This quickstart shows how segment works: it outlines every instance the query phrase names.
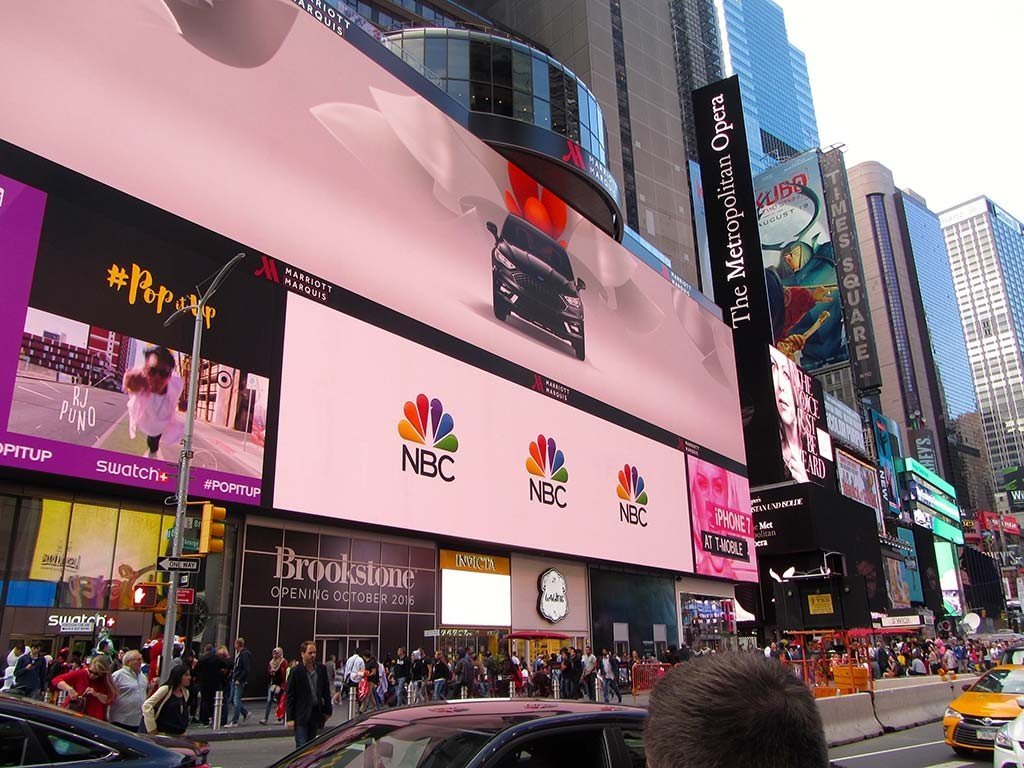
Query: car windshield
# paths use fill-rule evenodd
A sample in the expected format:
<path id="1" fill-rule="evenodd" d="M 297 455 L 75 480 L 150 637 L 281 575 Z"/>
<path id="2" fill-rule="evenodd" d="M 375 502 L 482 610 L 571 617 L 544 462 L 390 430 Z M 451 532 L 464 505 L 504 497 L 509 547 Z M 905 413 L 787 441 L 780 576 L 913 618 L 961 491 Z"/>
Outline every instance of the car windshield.
<path id="1" fill-rule="evenodd" d="M 1013 648 L 1004 652 L 1002 663 L 1007 664 L 1024 665 L 1024 648 Z"/>
<path id="2" fill-rule="evenodd" d="M 529 253 L 547 264 L 562 275 L 568 281 L 573 281 L 573 271 L 566 251 L 552 239 L 532 228 L 521 219 L 511 215 L 506 218 L 502 233 L 502 239 L 514 246 Z"/>
<path id="3" fill-rule="evenodd" d="M 970 691 L 978 693 L 1024 694 L 1024 670 L 996 669 L 989 672 L 977 681 Z"/>
<path id="4" fill-rule="evenodd" d="M 378 768 L 383 765 L 392 768 L 459 768 L 467 764 L 497 732 L 508 726 L 508 722 L 494 718 L 463 718 L 449 717 L 403 723 L 365 721 L 349 727 L 342 727 L 328 737 L 313 744 L 278 764 L 275 768 Z"/>

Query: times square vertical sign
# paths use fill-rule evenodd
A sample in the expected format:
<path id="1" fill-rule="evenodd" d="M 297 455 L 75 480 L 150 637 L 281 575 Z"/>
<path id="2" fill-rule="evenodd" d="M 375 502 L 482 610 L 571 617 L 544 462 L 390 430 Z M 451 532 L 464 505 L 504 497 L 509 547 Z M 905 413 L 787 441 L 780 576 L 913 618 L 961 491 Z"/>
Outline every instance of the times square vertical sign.
<path id="1" fill-rule="evenodd" d="M 782 481 L 785 477 L 778 441 L 778 426 L 769 350 L 774 341 L 768 301 L 738 75 L 695 90 L 692 94 L 701 178 L 704 194 L 705 213 L 714 297 L 733 333 L 750 485 L 758 485 Z"/>

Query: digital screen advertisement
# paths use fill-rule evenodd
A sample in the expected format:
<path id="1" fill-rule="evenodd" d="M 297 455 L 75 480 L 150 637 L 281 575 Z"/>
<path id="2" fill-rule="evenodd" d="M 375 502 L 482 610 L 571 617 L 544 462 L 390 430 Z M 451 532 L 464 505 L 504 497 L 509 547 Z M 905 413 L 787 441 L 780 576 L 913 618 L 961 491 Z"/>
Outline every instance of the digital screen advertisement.
<path id="1" fill-rule="evenodd" d="M 809 481 L 826 485 L 826 479 L 832 476 L 833 453 L 825 415 L 821 385 L 778 349 L 769 347 L 778 419 L 779 439 L 786 476 L 797 483 Z"/>
<path id="2" fill-rule="evenodd" d="M 248 268 L 261 279 L 327 303 L 334 298 L 311 274 L 463 341 L 481 355 L 491 354 L 554 382 L 571 402 L 586 397 L 704 446 L 734 461 L 745 461 L 731 330 L 567 205 L 304 10 L 283 0 L 246 6 L 170 3 L 159 13 L 133 0 L 111 0 L 77 20 L 71 31 L 59 9 L 38 5 L 8 9 L 0 43 L 24 72 L 0 93 L 0 137 L 272 257 L 267 266 Z M 92 116 L 72 132 L 60 127 L 69 112 Z M 269 92 L 285 94 L 270 114 L 261 95 Z M 260 34 L 239 43 L 237 28 L 260 28 Z"/>
<path id="3" fill-rule="evenodd" d="M 687 456 L 688 476 L 695 557 L 694 568 L 697 574 L 750 582 L 758 582 L 753 519 L 750 506 L 749 484 L 747 479 L 709 461 L 693 456 Z"/>
<path id="4" fill-rule="evenodd" d="M 0 420 L 19 440 L 2 461 L 60 473 L 171 490 L 191 337 L 190 316 L 166 330 L 162 321 L 239 249 L 253 257 L 221 286 L 205 325 L 193 493 L 336 518 L 437 533 L 476 530 L 482 502 L 517 525 L 487 532 L 496 543 L 521 544 L 523 530 L 547 529 L 558 516 L 575 515 L 566 553 L 618 561 L 626 550 L 642 563 L 688 572 L 694 568 L 684 439 L 743 474 L 744 445 L 731 330 L 554 195 L 297 6 L 286 2 L 154 9 L 128 0 L 112 0 L 83 15 L 69 31 L 59 10 L 40 5 L 6 11 L 0 44 L 25 70 L 0 96 L 0 173 L 25 181 L 28 152 L 82 175 L 72 196 L 58 166 L 47 166 L 21 206 L 16 221 L 17 267 L 4 290 L 0 383 L 11 387 Z M 62 127 L 69 110 L 91 115 L 73 133 Z M 87 211 L 79 201 L 97 195 L 120 202 Z M 262 94 L 286 94 L 269 115 Z M 238 42 L 241 23 L 262 33 Z M 94 190 L 88 178 L 121 191 Z"/>
<path id="5" fill-rule="evenodd" d="M 840 491 L 846 496 L 859 502 L 872 509 L 875 513 L 880 532 L 884 532 L 885 528 L 879 491 L 878 471 L 874 467 L 842 451 L 836 450 L 836 468 Z"/>
<path id="6" fill-rule="evenodd" d="M 839 294 L 837 272 L 817 150 L 813 150 L 773 167 L 754 178 L 754 189 L 757 203 L 759 232 L 776 347 L 811 373 L 846 362 L 849 358 Z"/>
<path id="7" fill-rule="evenodd" d="M 883 507 L 891 517 L 899 518 L 902 514 L 902 505 L 895 460 L 901 455 L 899 429 L 895 422 L 886 416 L 871 409 L 872 426 L 880 477 L 880 488 Z"/>
<path id="8" fill-rule="evenodd" d="M 124 207 L 118 220 L 96 202 L 79 203 L 67 186 L 45 193 L 0 174 L 0 241 L 5 243 L 5 280 L 0 287 L 0 425 L 3 429 L 0 464 L 173 492 L 184 429 L 190 354 L 194 316 L 188 313 L 168 329 L 162 324 L 176 309 L 196 302 L 194 285 L 214 273 L 219 264 L 196 251 L 196 244 L 168 237 L 174 228 L 144 231 Z M 206 340 L 203 347 L 190 494 L 259 504 L 264 461 L 272 353 L 258 338 L 269 338 L 278 298 L 257 280 L 243 277 L 214 298 L 204 315 Z M 259 314 L 246 312 L 248 301 L 266 308 Z"/>

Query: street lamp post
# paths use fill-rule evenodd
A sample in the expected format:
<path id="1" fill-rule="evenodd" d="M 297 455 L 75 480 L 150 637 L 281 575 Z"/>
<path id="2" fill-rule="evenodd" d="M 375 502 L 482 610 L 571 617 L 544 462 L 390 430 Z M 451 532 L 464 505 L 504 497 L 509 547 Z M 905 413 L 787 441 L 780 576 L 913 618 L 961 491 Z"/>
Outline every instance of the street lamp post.
<path id="1" fill-rule="evenodd" d="M 188 501 L 188 492 L 191 462 L 193 456 L 192 445 L 200 367 L 200 355 L 204 321 L 204 310 L 209 301 L 232 270 L 247 256 L 243 251 L 237 254 L 221 268 L 196 304 L 180 308 L 164 322 L 165 328 L 186 312 L 194 311 L 195 318 L 184 432 L 178 466 L 176 509 L 172 550 L 172 556 L 177 559 L 182 555 L 184 540 L 184 530 Z M 162 654 L 160 665 L 160 675 L 166 679 L 172 661 L 177 614 L 178 571 L 171 571 Z"/>

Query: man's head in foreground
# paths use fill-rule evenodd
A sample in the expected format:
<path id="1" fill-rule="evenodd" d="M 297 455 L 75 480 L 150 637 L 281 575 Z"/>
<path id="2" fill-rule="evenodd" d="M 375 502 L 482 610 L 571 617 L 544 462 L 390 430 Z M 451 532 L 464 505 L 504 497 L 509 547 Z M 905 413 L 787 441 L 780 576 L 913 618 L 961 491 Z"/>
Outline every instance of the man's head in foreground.
<path id="1" fill-rule="evenodd" d="M 811 692 L 792 672 L 777 661 L 759 654 L 725 653 L 700 658 L 670 670 L 655 686 L 651 696 L 644 740 L 648 768 L 736 768 L 823 768 L 828 765 L 827 747 L 820 715 Z"/>

